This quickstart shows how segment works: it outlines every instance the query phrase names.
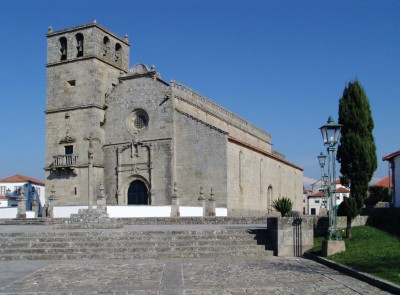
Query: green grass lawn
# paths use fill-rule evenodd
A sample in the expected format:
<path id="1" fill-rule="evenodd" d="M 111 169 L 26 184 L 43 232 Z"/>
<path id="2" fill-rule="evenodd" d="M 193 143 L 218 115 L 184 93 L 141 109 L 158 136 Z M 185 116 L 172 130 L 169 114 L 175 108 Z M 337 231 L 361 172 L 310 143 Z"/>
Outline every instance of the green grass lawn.
<path id="1" fill-rule="evenodd" d="M 398 235 L 389 233 L 369 226 L 352 227 L 353 239 L 344 238 L 346 246 L 346 251 L 327 257 L 328 259 L 342 264 L 363 272 L 368 273 L 400 285 L 400 239 Z M 324 237 L 318 237 L 314 239 L 314 248 L 310 251 L 319 256 Z"/>

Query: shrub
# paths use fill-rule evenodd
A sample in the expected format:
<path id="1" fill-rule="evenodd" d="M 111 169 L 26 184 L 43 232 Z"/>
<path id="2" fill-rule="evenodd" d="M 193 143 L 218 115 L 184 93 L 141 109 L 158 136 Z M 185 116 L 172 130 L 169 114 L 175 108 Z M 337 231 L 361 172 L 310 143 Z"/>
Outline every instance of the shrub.
<path id="1" fill-rule="evenodd" d="M 293 204 L 293 202 L 288 198 L 284 197 L 282 198 L 278 198 L 278 199 L 273 201 L 272 205 L 274 209 L 281 213 L 282 218 L 283 217 L 287 215 L 286 214 L 292 210 Z"/>

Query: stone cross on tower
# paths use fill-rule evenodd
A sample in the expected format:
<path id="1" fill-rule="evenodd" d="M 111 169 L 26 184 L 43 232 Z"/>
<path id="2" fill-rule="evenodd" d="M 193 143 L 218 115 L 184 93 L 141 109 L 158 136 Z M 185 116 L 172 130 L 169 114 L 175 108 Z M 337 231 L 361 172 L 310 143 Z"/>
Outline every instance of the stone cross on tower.
<path id="1" fill-rule="evenodd" d="M 93 141 L 95 141 L 100 142 L 99 138 L 95 137 L 94 137 L 92 132 L 91 131 L 88 137 L 84 137 L 84 140 L 89 142 L 88 151 L 88 209 L 92 209 L 93 203 L 93 186 L 92 182 L 93 166 Z"/>

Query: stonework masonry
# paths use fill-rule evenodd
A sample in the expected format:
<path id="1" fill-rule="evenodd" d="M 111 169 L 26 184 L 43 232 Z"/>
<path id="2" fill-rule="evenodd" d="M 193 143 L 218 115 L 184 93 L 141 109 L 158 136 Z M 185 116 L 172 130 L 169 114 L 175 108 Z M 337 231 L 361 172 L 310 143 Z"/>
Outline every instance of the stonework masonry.
<path id="1" fill-rule="evenodd" d="M 108 205 L 170 205 L 175 183 L 180 206 L 199 206 L 200 186 L 206 199 L 210 198 L 211 190 L 217 207 L 227 207 L 229 216 L 264 216 L 272 212 L 272 201 L 280 197 L 290 197 L 293 201 L 295 210 L 302 211 L 302 169 L 290 163 L 280 154 L 272 150 L 271 135 L 204 97 L 188 87 L 174 81 L 166 83 L 154 68 L 140 63 L 129 69 L 129 42 L 127 37 L 121 38 L 95 23 L 58 31 L 49 30 L 47 35 L 48 45 L 46 111 L 46 187 L 48 191 L 54 186 L 57 193 L 57 205 L 85 205 L 88 201 L 88 158 L 89 144 L 93 153 L 93 173 L 91 182 L 96 196 L 98 187 L 103 182 Z M 91 133 L 98 141 L 87 141 Z"/>

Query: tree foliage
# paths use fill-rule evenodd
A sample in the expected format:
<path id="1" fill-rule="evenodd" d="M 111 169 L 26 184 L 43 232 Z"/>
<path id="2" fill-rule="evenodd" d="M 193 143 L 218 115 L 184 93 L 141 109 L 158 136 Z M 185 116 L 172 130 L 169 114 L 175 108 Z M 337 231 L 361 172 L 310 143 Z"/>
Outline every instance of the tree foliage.
<path id="1" fill-rule="evenodd" d="M 370 186 L 369 189 L 369 196 L 365 199 L 365 203 L 366 207 L 373 207 L 379 202 L 390 202 L 390 200 L 389 191 L 387 187 L 377 186 Z"/>
<path id="2" fill-rule="evenodd" d="M 348 83 L 339 102 L 339 116 L 338 123 L 343 125 L 341 132 L 342 134 L 337 154 L 337 159 L 341 166 L 340 171 L 342 176 L 341 179 L 342 184 L 350 187 L 350 200 L 345 202 L 347 221 L 347 235 L 351 238 L 351 220 L 359 214 L 364 204 L 364 201 L 367 196 L 368 185 L 377 166 L 376 148 L 373 135 L 374 122 L 372 116 L 368 99 L 363 88 L 359 82 L 357 80 Z"/>

